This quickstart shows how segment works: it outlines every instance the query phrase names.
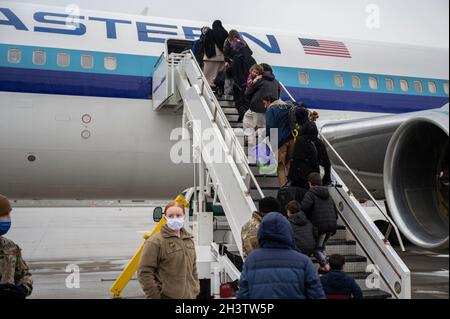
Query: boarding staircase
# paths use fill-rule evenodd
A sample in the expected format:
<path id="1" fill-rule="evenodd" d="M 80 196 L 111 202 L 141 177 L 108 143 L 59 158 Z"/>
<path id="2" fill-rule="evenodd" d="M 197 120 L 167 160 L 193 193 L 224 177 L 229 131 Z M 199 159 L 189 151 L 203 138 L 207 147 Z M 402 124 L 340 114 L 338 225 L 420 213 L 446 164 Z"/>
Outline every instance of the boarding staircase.
<path id="1" fill-rule="evenodd" d="M 212 224 L 207 222 L 202 225 L 214 225 L 212 229 L 223 232 L 222 241 L 213 234 L 209 235 L 198 234 L 205 240 L 211 242 L 211 250 L 217 253 L 217 243 L 222 242 L 228 243 L 229 249 L 242 256 L 241 228 L 251 218 L 252 212 L 257 210 L 259 199 L 268 196 L 276 197 L 279 189 L 277 176 L 268 173 L 249 161 L 247 149 L 244 145 L 242 124 L 237 122 L 238 113 L 231 98 L 217 98 L 208 84 L 191 51 L 180 53 L 163 53 L 155 65 L 153 90 L 154 100 L 153 109 L 157 112 L 166 111 L 183 112 L 183 126 L 187 132 L 185 137 L 192 145 L 195 173 L 194 190 L 194 216 L 197 220 L 197 227 L 202 224 L 202 220 L 215 220 Z M 327 255 L 338 253 L 346 257 L 346 270 L 353 276 L 364 291 L 364 297 L 370 299 L 400 298 L 409 300 L 411 293 L 410 272 L 386 239 L 389 235 L 380 232 L 363 208 L 345 185 L 340 177 L 333 170 L 332 177 L 336 184 L 331 190 L 332 196 L 339 210 L 339 229 L 336 235 L 328 242 Z M 225 258 L 217 254 L 217 261 L 224 261 L 225 269 L 232 280 L 238 279 L 239 271 Z M 390 223 L 389 231 L 398 231 L 393 221 L 389 219 Z M 228 232 L 232 234 L 231 238 L 224 235 Z M 333 150 L 331 144 L 326 143 Z"/>

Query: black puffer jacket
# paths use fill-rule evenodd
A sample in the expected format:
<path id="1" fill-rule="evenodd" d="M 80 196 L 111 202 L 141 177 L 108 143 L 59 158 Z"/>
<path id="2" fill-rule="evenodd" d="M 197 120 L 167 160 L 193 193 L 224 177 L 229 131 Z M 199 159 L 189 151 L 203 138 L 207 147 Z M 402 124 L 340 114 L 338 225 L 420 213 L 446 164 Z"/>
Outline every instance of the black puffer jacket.
<path id="1" fill-rule="evenodd" d="M 319 160 L 319 156 L 318 151 L 314 143 L 314 126 L 305 123 L 299 133 L 300 135 L 296 142 L 294 152 L 289 174 L 289 179 L 292 183 L 293 186 L 301 187 L 309 190 L 308 177 L 311 173 L 320 173 Z"/>
<path id="2" fill-rule="evenodd" d="M 318 228 L 319 234 L 330 233 L 334 234 L 337 230 L 337 218 L 336 209 L 334 204 L 330 196 L 329 189 L 326 187 L 312 187 L 306 195 L 301 205 L 302 209 L 306 214 L 311 223 Z"/>
<path id="3" fill-rule="evenodd" d="M 308 220 L 306 216 L 302 211 L 288 218 L 292 226 L 294 233 L 296 246 L 304 255 L 311 256 L 317 246 L 318 232 L 317 228 Z"/>
<path id="4" fill-rule="evenodd" d="M 245 97 L 250 101 L 250 110 L 257 113 L 267 113 L 263 103 L 263 99 L 269 96 L 279 100 L 280 94 L 280 85 L 273 74 L 269 72 L 264 72 L 262 79 L 256 82 L 254 86 L 247 89 L 245 93 Z"/>

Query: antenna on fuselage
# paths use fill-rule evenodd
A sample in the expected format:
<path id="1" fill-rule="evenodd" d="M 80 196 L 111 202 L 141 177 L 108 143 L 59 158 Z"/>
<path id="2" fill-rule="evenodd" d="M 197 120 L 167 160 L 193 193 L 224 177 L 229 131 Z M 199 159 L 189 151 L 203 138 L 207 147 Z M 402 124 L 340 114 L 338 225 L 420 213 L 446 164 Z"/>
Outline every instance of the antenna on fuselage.
<path id="1" fill-rule="evenodd" d="M 149 11 L 149 7 L 147 6 L 146 6 L 141 13 L 141 15 L 148 15 Z"/>

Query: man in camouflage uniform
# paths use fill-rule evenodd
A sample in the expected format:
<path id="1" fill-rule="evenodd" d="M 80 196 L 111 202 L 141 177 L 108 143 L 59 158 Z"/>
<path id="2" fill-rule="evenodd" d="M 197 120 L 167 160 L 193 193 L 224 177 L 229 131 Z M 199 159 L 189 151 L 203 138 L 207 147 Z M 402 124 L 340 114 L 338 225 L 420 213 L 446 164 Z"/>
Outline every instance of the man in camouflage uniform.
<path id="1" fill-rule="evenodd" d="M 245 224 L 242 228 L 241 232 L 242 242 L 244 257 L 249 256 L 251 252 L 259 247 L 258 238 L 257 240 L 258 232 L 259 228 L 264 216 L 272 212 L 281 212 L 281 208 L 279 202 L 275 198 L 271 197 L 263 198 L 259 203 L 259 212 L 254 212 L 250 221 Z"/>
<path id="2" fill-rule="evenodd" d="M 10 214 L 12 210 L 8 199 L 0 194 L 0 299 L 6 298 L 13 299 L 24 299 L 31 294 L 33 287 L 32 277 L 29 271 L 29 269 L 21 254 L 21 249 L 14 242 L 2 236 L 7 233 L 11 225 L 11 221 Z"/>

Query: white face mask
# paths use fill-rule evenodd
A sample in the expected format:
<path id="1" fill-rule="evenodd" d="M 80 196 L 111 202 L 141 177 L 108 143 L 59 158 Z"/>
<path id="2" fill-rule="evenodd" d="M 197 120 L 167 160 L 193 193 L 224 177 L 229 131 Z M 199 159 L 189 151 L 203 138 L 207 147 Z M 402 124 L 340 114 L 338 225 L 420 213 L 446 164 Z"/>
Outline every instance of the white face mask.
<path id="1" fill-rule="evenodd" d="M 185 221 L 184 217 L 180 218 L 166 218 L 167 225 L 171 230 L 178 231 L 182 229 L 184 225 Z"/>

